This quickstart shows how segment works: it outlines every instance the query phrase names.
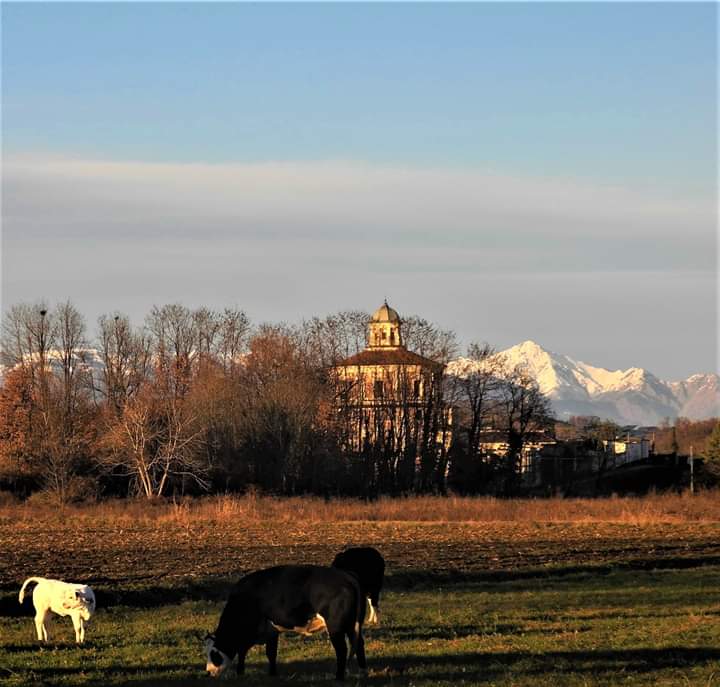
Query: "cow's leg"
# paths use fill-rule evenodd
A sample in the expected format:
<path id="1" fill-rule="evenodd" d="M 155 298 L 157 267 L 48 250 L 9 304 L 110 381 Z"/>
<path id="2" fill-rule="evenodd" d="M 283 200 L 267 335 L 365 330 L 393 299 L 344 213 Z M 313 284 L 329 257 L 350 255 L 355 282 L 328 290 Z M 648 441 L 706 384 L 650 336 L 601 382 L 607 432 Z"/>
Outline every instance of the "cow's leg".
<path id="1" fill-rule="evenodd" d="M 340 681 L 344 681 L 347 659 L 347 655 L 348 651 L 344 632 L 340 631 L 336 632 L 330 633 L 330 639 L 336 653 L 337 664 L 336 673 L 336 680 Z"/>
<path id="2" fill-rule="evenodd" d="M 279 637 L 279 633 L 273 633 L 267 641 L 266 646 L 266 653 L 269 663 L 269 675 L 273 676 L 277 675 L 277 657 Z"/>
<path id="3" fill-rule="evenodd" d="M 37 609 L 35 619 L 35 624 L 38 641 L 48 641 L 47 623 L 49 622 L 49 617 L 50 613 L 49 609 L 41 610 L 43 609 Z"/>
<path id="4" fill-rule="evenodd" d="M 241 646 L 238 652 L 237 663 L 237 675 L 244 675 L 245 665 L 245 659 L 250 647 L 243 647 Z"/>
<path id="5" fill-rule="evenodd" d="M 366 672 L 366 660 L 364 644 L 364 638 L 362 632 L 362 628 L 360 628 L 357 635 L 356 640 L 356 648 L 357 662 L 359 667 L 362 672 Z"/>
<path id="6" fill-rule="evenodd" d="M 76 643 L 81 644 L 84 640 L 84 627 L 82 618 L 79 615 L 73 614 L 71 616 L 75 633 Z"/>

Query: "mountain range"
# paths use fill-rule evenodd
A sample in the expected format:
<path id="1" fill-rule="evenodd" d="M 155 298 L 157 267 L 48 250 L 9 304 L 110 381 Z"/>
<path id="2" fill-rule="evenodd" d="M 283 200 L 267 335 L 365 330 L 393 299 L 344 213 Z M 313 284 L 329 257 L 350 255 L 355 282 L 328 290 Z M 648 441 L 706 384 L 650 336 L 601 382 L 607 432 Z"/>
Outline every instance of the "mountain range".
<path id="1" fill-rule="evenodd" d="M 664 381 L 645 369 L 636 367 L 613 371 L 591 365 L 545 349 L 533 341 L 527 341 L 500 352 L 510 366 L 522 365 L 537 382 L 541 391 L 549 397 L 558 419 L 566 419 L 574 415 L 594 415 L 626 425 L 656 425 L 666 418 L 674 419 L 679 416 L 697 420 L 720 416 L 720 377 L 714 373 L 696 374 L 682 381 Z M 464 358 L 450 363 L 449 372 L 456 366 L 469 363 Z"/>

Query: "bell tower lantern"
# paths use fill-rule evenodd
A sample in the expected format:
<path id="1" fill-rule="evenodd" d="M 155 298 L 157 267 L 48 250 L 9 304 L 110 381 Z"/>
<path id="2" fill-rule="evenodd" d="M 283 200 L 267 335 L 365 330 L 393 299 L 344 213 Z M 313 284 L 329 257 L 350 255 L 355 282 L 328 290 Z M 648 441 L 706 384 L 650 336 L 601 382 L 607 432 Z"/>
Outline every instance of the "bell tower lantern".
<path id="1" fill-rule="evenodd" d="M 383 305 L 373 314 L 369 326 L 369 349 L 381 349 L 402 348 L 401 329 L 401 323 L 398 313 L 385 301 Z"/>

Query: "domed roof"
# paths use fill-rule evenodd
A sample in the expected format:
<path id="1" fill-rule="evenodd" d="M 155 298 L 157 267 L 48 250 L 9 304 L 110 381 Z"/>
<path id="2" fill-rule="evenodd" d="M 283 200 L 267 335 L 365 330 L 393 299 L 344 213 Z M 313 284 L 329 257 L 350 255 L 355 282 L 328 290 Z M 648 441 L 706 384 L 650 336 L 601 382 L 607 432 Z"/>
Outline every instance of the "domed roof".
<path id="1" fill-rule="evenodd" d="M 400 317 L 396 311 L 388 305 L 386 300 L 383 305 L 372 315 L 371 322 L 389 322 L 400 323 Z"/>

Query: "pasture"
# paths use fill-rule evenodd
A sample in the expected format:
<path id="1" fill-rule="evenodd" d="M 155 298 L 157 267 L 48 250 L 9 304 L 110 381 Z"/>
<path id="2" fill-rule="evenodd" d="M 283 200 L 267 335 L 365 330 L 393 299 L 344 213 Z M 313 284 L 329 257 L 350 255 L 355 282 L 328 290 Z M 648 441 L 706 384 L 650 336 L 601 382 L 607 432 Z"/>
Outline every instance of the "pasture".
<path id="1" fill-rule="evenodd" d="M 282 562 L 327 563 L 346 544 L 371 544 L 383 551 L 389 566 L 380 627 L 366 629 L 369 676 L 360 678 L 352 661 L 348 684 L 415 686 L 458 685 L 668 685 L 720 686 L 720 525 L 694 517 L 604 519 L 596 515 L 591 521 L 526 521 L 521 509 L 504 521 L 363 520 L 247 517 L 199 514 L 162 506 L 153 516 L 97 510 L 56 515 L 13 511 L 0 514 L 0 685 L 135 685 L 139 687 L 216 684 L 205 676 L 200 634 L 214 628 L 232 579 L 250 570 Z M 99 609 L 88 630 L 86 646 L 76 649 L 69 618 L 54 620 L 49 645 L 41 648 L 34 639 L 31 606 L 19 608 L 16 595 L 23 578 L 32 574 L 87 581 L 97 590 Z M 263 650 L 252 649 L 244 679 L 230 678 L 230 683 L 254 685 L 333 685 L 334 653 L 325 635 L 281 638 L 278 677 L 269 679 Z"/>

